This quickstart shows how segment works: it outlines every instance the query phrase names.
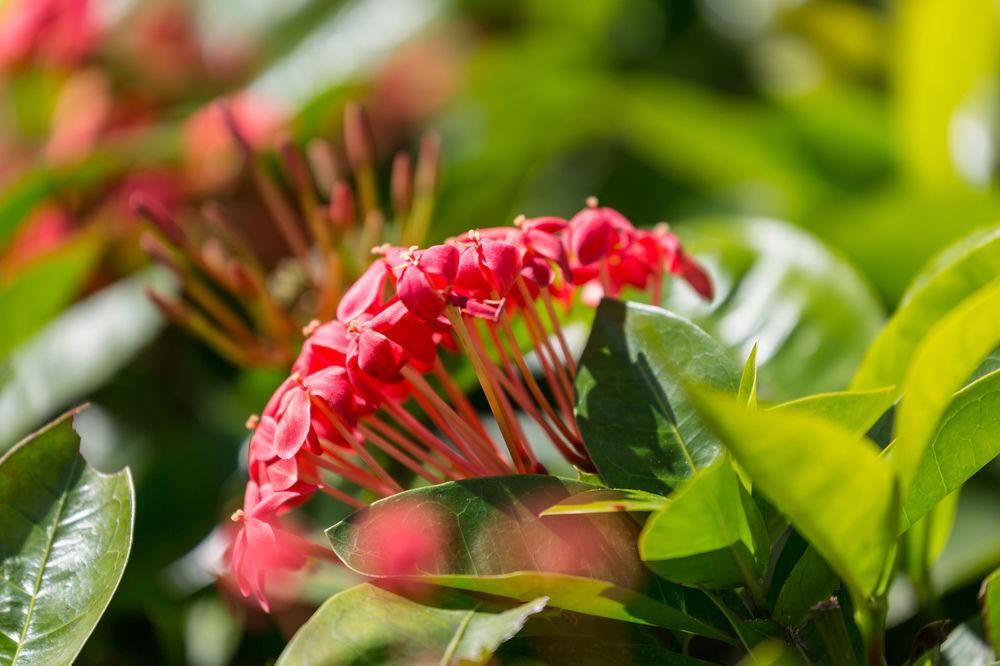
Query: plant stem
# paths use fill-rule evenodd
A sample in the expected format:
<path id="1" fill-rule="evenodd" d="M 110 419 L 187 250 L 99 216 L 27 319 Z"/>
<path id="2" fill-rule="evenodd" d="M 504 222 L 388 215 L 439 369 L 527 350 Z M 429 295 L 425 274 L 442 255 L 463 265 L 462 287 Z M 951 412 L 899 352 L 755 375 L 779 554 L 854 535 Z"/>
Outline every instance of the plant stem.
<path id="1" fill-rule="evenodd" d="M 816 626 L 827 648 L 827 658 L 830 666 L 855 666 L 857 662 L 844 620 L 841 607 L 836 597 L 832 595 L 830 598 L 817 604 L 810 610 Z"/>

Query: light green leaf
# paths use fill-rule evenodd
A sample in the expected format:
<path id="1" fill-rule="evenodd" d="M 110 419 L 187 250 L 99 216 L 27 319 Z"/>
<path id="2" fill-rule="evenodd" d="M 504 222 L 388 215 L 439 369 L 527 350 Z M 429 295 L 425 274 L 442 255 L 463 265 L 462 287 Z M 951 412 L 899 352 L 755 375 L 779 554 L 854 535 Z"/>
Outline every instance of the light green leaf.
<path id="1" fill-rule="evenodd" d="M 546 599 L 539 598 L 520 606 L 497 610 L 467 595 L 453 591 L 425 591 L 426 598 L 411 599 L 369 583 L 365 583 L 336 594 L 324 603 L 296 633 L 278 660 L 278 665 L 364 663 L 405 665 L 417 663 L 456 664 L 484 664 L 490 661 L 498 647 L 521 629 L 528 618 L 544 609 Z"/>
<path id="2" fill-rule="evenodd" d="M 541 511 L 592 486 L 548 476 L 512 476 L 471 479 L 410 490 L 374 503 L 327 530 L 334 550 L 347 566 L 364 575 L 403 577 L 446 586 L 493 594 L 525 601 L 545 596 L 553 607 L 643 624 L 652 624 L 728 640 L 728 627 L 702 592 L 678 587 L 649 574 L 634 549 L 639 527 L 629 515 L 609 514 L 538 516 Z"/>
<path id="3" fill-rule="evenodd" d="M 914 586 L 919 604 L 928 603 L 933 598 L 934 592 L 931 580 L 931 567 L 943 550 L 951 533 L 955 520 L 959 503 L 959 490 L 948 495 L 905 531 L 902 542 L 902 568 Z"/>
<path id="4" fill-rule="evenodd" d="M 72 663 L 103 613 L 120 581 L 130 551 L 134 516 L 134 493 L 128 469 L 107 476 L 90 468 L 79 454 L 80 439 L 73 430 L 71 412 L 29 437 L 0 458 L 0 644 L 0 663 L 16 666 L 22 664 L 59 665 Z"/>
<path id="5" fill-rule="evenodd" d="M 895 423 L 895 440 L 889 457 L 899 476 L 904 498 L 913 481 L 923 457 L 955 392 L 961 389 L 966 380 L 979 364 L 1000 342 L 1000 277 L 965 300 L 934 326 L 915 351 L 902 385 L 903 398 L 898 408 Z"/>
<path id="6" fill-rule="evenodd" d="M 901 529 L 906 530 L 947 496 L 956 491 L 981 468 L 1000 455 L 1000 371 L 995 371 L 965 387 L 955 395 L 942 418 L 932 441 L 926 448 L 904 501 Z M 896 446 L 894 442 L 886 452 L 890 455 Z"/>
<path id="7" fill-rule="evenodd" d="M 758 343 L 755 342 L 745 363 L 741 377 L 736 397 L 752 408 L 757 407 L 757 369 L 756 360 L 758 347 Z"/>
<path id="8" fill-rule="evenodd" d="M 766 528 L 757 507 L 739 479 L 728 456 L 701 471 L 671 495 L 669 504 L 648 519 L 639 538 L 639 555 L 653 571 L 667 579 L 681 584 L 709 588 L 747 587 L 763 598 L 763 590 L 759 583 L 767 564 L 770 551 Z"/>
<path id="9" fill-rule="evenodd" d="M 747 217 L 695 219 L 676 226 L 687 250 L 706 265 L 716 289 L 715 299 L 707 304 L 671 282 L 666 283 L 664 307 L 685 316 L 743 358 L 755 342 L 759 345 L 756 359 L 759 391 L 762 399 L 781 400 L 845 388 L 867 348 L 883 324 L 883 309 L 870 287 L 854 267 L 808 233 L 781 221 Z"/>
<path id="10" fill-rule="evenodd" d="M 754 481 L 755 490 L 760 490 L 782 512 L 850 587 L 853 594 L 865 596 L 879 592 L 886 582 L 886 566 L 895 543 L 898 519 L 898 500 L 892 468 L 880 458 L 876 447 L 841 426 L 811 415 L 792 412 L 762 412 L 749 410 L 731 397 L 704 389 L 691 389 L 692 402 Z"/>
<path id="11" fill-rule="evenodd" d="M 658 511 L 670 501 L 665 497 L 642 491 L 622 489 L 600 489 L 587 490 L 571 496 L 544 510 L 540 516 L 619 512 L 625 511 L 636 512 Z"/>
<path id="12" fill-rule="evenodd" d="M 60 311 L 82 288 L 85 277 L 93 267 L 98 257 L 99 245 L 95 235 L 81 237 L 63 247 L 36 260 L 16 273 L 10 280 L 0 281 L 0 312 L 7 313 L 0 320 L 0 359 L 5 359 L 14 348 Z"/>
<path id="13" fill-rule="evenodd" d="M 866 391 L 848 391 L 825 393 L 806 397 L 777 405 L 768 410 L 779 412 L 791 410 L 810 414 L 838 424 L 859 436 L 864 435 L 893 404 L 897 395 L 894 386 Z"/>
<path id="14" fill-rule="evenodd" d="M 655 307 L 606 299 L 599 306 L 577 375 L 577 415 L 586 448 L 602 477 L 610 486 L 666 494 L 699 469 L 712 463 L 720 453 L 720 445 L 689 406 L 679 383 L 681 377 L 735 391 L 738 385 L 739 369 L 722 346 L 688 320 Z"/>
<path id="15" fill-rule="evenodd" d="M 158 271 L 150 271 L 119 282 L 74 305 L 15 351 L 7 365 L 0 367 L 0 452 L 68 404 L 81 399 L 104 383 L 139 351 L 161 328 L 162 318 L 143 293 L 146 285 L 166 283 L 165 275 Z"/>
<path id="16" fill-rule="evenodd" d="M 1000 274 L 1000 229 L 994 228 L 975 233 L 955 243 L 929 262 L 911 284 L 896 311 L 868 350 L 851 383 L 852 389 L 868 389 L 889 385 L 900 387 L 907 367 L 916 348 L 933 326 L 946 314 L 966 298 Z"/>
<path id="17" fill-rule="evenodd" d="M 987 637 L 996 652 L 1000 655 L 1000 569 L 997 569 L 984 580 L 980 594 L 980 600 L 982 607 L 983 622 Z"/>

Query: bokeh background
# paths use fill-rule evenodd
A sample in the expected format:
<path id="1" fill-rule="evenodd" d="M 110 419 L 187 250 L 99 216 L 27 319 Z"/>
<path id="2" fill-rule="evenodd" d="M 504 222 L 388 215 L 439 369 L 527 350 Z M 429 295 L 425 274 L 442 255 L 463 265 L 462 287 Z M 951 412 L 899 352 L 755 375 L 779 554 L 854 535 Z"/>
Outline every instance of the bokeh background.
<path id="1" fill-rule="evenodd" d="M 300 147 L 320 136 L 342 151 L 343 105 L 354 99 L 367 106 L 383 175 L 397 149 L 413 149 L 427 129 L 442 137 L 441 169 L 431 237 L 442 238 L 469 228 L 508 224 L 518 213 L 570 215 L 592 194 L 644 225 L 667 219 L 715 271 L 725 263 L 741 284 L 721 278 L 721 304 L 695 313 L 738 351 L 760 338 L 774 398 L 842 386 L 871 336 L 922 265 L 951 241 L 1000 219 L 997 154 L 1000 17 L 995 0 L 286 0 L 7 0 L 0 19 L 0 451 L 66 407 L 88 398 L 93 406 L 78 419 L 90 463 L 107 470 L 130 464 L 138 486 L 134 551 L 118 594 L 81 657 L 81 663 L 261 663 L 274 658 L 297 625 L 342 581 L 336 573 L 302 587 L 298 602 L 269 618 L 241 602 L 228 583 L 215 581 L 225 541 L 219 527 L 239 504 L 246 416 L 259 410 L 282 377 L 281 368 L 241 367 L 165 321 L 144 295 L 146 284 L 172 289 L 170 275 L 152 268 L 138 241 L 143 225 L 128 204 L 137 191 L 179 212 L 222 200 L 252 223 L 256 212 L 238 152 L 213 103 L 226 98 L 249 140 L 265 157 L 286 134 Z M 1000 555 L 996 470 L 987 470 L 963 496 L 959 521 L 935 575 L 943 589 L 962 589 Z M 816 259 L 814 241 L 760 219 L 780 219 L 816 237 L 831 251 Z M 281 254 L 280 237 L 259 239 L 261 253 Z M 694 308 L 676 293 L 677 308 Z"/>

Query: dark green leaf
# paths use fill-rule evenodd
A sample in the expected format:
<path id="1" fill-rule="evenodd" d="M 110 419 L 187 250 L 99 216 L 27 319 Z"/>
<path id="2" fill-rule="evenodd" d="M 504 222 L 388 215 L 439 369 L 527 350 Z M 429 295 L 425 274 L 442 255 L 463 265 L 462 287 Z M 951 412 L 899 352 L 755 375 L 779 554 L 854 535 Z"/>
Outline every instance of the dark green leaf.
<path id="1" fill-rule="evenodd" d="M 72 414 L 67 414 L 14 447 L 0 461 L 0 649 L 0 662 L 7 664 L 71 664 L 104 612 L 120 580 L 130 551 L 134 516 L 132 480 L 128 469 L 108 476 L 91 469 L 79 454 L 79 438 L 72 428 Z"/>
<path id="2" fill-rule="evenodd" d="M 376 502 L 328 530 L 335 552 L 352 569 L 367 576 L 402 576 L 427 582 L 525 600 L 546 596 L 551 606 L 620 620 L 659 625 L 727 640 L 726 624 L 701 592 L 681 588 L 650 575 L 634 550 L 639 527 L 629 515 L 614 514 L 538 516 L 545 509 L 592 486 L 548 476 L 515 476 L 471 479 L 411 490 Z"/>
<path id="3" fill-rule="evenodd" d="M 984 580 L 980 595 L 980 599 L 982 606 L 983 623 L 987 636 L 995 651 L 1000 655 L 1000 569 L 998 569 Z"/>
<path id="4" fill-rule="evenodd" d="M 699 411 L 752 479 L 756 490 L 762 491 L 849 585 L 853 594 L 865 596 L 881 590 L 886 582 L 886 565 L 895 543 L 899 513 L 896 487 L 892 468 L 881 459 L 875 446 L 836 424 L 808 414 L 795 412 L 762 412 L 750 410 L 731 397 L 703 389 L 692 389 L 691 396 Z"/>
<path id="5" fill-rule="evenodd" d="M 493 608 L 467 595 L 451 590 L 427 590 L 411 599 L 367 582 L 345 590 L 328 599 L 299 630 L 286 647 L 278 661 L 278 665 L 407 664 L 419 663 L 452 664 L 483 664 L 489 661 L 499 646 L 518 632 L 528 618 L 545 608 L 545 598 L 539 598 L 523 605 L 505 609 Z"/>
<path id="6" fill-rule="evenodd" d="M 589 490 L 573 495 L 546 509 L 539 515 L 543 516 L 556 515 L 619 512 L 624 511 L 644 512 L 657 511 L 670 501 L 665 497 L 642 491 L 600 488 Z"/>
<path id="7" fill-rule="evenodd" d="M 699 469 L 712 463 L 720 453 L 720 443 L 693 412 L 680 386 L 681 378 L 736 391 L 741 373 L 729 355 L 717 342 L 689 321 L 659 308 L 605 299 L 598 308 L 591 334 L 581 358 L 577 381 L 577 414 L 585 445 L 603 478 L 610 486 L 666 494 Z"/>
<path id="8" fill-rule="evenodd" d="M 962 301 L 1000 274 L 1000 228 L 978 232 L 954 244 L 932 260 L 920 273 L 906 292 L 899 307 L 869 349 L 851 384 L 852 388 L 863 389 L 896 384 L 900 388 L 908 364 L 919 343 L 943 316 Z"/>
<path id="9" fill-rule="evenodd" d="M 648 519 L 639 540 L 639 555 L 653 571 L 667 579 L 682 584 L 708 588 L 746 587 L 756 591 L 762 599 L 763 591 L 759 583 L 767 564 L 770 550 L 766 528 L 757 507 L 739 479 L 728 456 L 701 471 L 671 495 L 669 504 Z"/>
<path id="10" fill-rule="evenodd" d="M 664 306 L 687 317 L 743 357 L 756 341 L 759 391 L 763 399 L 786 400 L 804 395 L 844 388 L 883 321 L 882 308 L 868 285 L 853 267 L 806 232 L 779 221 L 758 218 L 710 219 L 677 225 L 687 249 L 707 264 L 717 291 L 712 304 L 703 303 L 679 288 L 671 288 Z"/>
<path id="11" fill-rule="evenodd" d="M 791 627 L 798 627 L 808 619 L 812 607 L 830 596 L 838 583 L 838 578 L 814 548 L 807 547 L 793 566 L 781 586 L 772 609 L 772 618 L 782 626 Z"/>

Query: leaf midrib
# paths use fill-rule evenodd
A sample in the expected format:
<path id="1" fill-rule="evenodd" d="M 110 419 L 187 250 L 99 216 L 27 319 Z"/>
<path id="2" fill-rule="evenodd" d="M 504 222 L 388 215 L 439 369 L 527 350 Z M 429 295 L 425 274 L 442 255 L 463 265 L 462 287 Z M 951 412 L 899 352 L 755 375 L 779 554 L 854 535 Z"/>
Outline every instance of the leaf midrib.
<path id="1" fill-rule="evenodd" d="M 444 653 L 440 662 L 440 666 L 448 666 L 451 662 L 457 651 L 462 639 L 476 612 L 482 604 L 478 602 L 473 608 L 468 611 L 461 621 Z"/>
<path id="2" fill-rule="evenodd" d="M 18 642 L 10 666 L 16 666 L 22 647 L 26 644 L 28 632 L 48 561 L 50 557 L 56 533 L 60 524 L 68 494 L 69 486 L 79 464 L 80 460 L 77 456 L 73 461 L 72 466 L 67 474 L 66 479 L 54 517 L 40 565 L 26 616 Z"/>

